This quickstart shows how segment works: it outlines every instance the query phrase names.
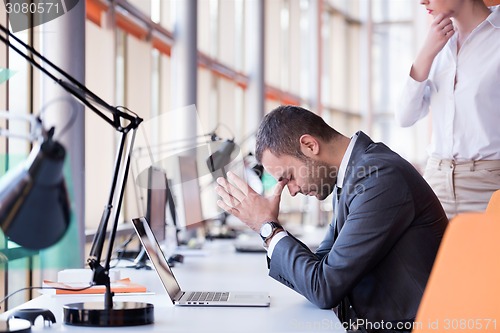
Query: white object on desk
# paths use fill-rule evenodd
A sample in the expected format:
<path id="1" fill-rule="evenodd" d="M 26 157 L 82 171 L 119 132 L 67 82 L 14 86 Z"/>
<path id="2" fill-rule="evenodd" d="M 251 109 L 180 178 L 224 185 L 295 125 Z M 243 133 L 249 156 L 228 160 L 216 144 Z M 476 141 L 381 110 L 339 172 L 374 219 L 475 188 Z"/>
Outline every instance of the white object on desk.
<path id="1" fill-rule="evenodd" d="M 66 270 L 59 271 L 57 277 L 57 282 L 70 283 L 81 283 L 92 282 L 93 275 L 93 271 L 90 269 L 64 269 Z M 112 269 L 109 272 L 109 277 L 111 282 L 120 280 L 120 270 Z"/>

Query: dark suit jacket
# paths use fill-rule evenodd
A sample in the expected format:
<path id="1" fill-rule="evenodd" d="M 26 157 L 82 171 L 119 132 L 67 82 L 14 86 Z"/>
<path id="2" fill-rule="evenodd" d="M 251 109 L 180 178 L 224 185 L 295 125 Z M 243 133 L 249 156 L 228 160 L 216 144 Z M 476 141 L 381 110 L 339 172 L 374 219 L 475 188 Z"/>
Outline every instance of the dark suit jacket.
<path id="1" fill-rule="evenodd" d="M 359 132 L 346 172 L 339 201 L 338 222 L 339 233 L 334 241 L 334 222 L 316 253 L 312 253 L 308 248 L 293 237 L 285 237 L 276 244 L 270 264 L 270 276 L 290 287 L 321 308 L 333 308 L 346 296 L 359 318 L 373 322 L 409 320 L 414 319 L 440 243 L 448 222 L 442 206 L 430 187 L 413 166 L 382 143 L 374 143 L 365 133 Z"/>

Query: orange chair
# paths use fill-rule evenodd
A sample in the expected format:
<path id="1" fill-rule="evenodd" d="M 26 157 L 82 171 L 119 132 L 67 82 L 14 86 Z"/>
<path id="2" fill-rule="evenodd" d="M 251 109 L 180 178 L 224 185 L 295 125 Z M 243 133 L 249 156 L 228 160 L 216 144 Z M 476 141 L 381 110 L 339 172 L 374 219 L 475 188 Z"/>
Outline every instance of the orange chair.
<path id="1" fill-rule="evenodd" d="M 486 213 L 496 215 L 497 219 L 500 219 L 500 190 L 496 190 L 498 191 L 494 192 L 488 204 L 486 211 Z"/>
<path id="2" fill-rule="evenodd" d="M 500 0 L 484 0 L 484 3 L 488 6 L 493 6 L 498 5 L 500 4 Z"/>
<path id="3" fill-rule="evenodd" d="M 449 333 L 454 332 L 500 332 L 500 190 L 493 195 L 486 213 L 470 213 L 457 215 L 450 223 L 444 236 L 417 314 L 413 332 Z"/>

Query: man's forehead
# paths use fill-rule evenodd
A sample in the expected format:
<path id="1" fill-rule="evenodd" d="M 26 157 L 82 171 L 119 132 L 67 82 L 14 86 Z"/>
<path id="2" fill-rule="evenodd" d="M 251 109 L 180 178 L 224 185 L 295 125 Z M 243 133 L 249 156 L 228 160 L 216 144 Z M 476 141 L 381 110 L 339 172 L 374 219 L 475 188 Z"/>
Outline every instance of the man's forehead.
<path id="1" fill-rule="evenodd" d="M 286 156 L 282 155 L 278 156 L 274 154 L 270 151 L 269 150 L 265 150 L 262 155 L 262 164 L 266 167 L 274 168 L 277 166 L 286 166 Z"/>
<path id="2" fill-rule="evenodd" d="M 278 178 L 286 176 L 288 173 L 290 168 L 291 156 L 285 155 L 276 156 L 276 155 L 272 153 L 268 150 L 263 152 L 262 159 L 262 163 L 267 172 L 271 174 L 273 177 Z"/>

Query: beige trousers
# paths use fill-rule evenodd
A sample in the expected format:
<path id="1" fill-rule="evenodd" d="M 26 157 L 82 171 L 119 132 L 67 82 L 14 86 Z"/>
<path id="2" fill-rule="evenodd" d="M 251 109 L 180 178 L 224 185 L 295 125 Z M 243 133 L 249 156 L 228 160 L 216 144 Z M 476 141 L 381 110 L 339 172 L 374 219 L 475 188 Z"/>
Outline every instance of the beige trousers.
<path id="1" fill-rule="evenodd" d="M 424 174 L 424 177 L 432 188 L 441 202 L 446 213 L 449 219 L 460 213 L 467 212 L 479 212 L 484 211 L 494 191 L 500 189 L 500 160 L 489 160 L 465 162 L 457 162 L 450 160 L 442 160 L 434 158 L 429 158 Z"/>

